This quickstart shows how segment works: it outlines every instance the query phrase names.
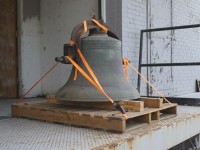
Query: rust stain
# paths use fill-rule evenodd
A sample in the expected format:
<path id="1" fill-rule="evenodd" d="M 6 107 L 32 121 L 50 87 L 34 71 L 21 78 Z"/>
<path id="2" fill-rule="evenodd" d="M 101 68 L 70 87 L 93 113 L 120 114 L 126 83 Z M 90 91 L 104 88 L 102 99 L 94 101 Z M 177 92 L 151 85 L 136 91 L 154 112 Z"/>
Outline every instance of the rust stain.
<path id="1" fill-rule="evenodd" d="M 94 150 L 105 150 L 103 149 L 108 148 L 110 150 L 117 150 L 117 148 L 118 144 L 114 143 L 110 144 L 108 144 L 91 149 Z"/>
<path id="2" fill-rule="evenodd" d="M 114 146 L 109 147 L 109 150 L 117 150 L 117 145 L 112 145 Z"/>
<path id="3" fill-rule="evenodd" d="M 133 138 L 129 139 L 127 141 L 128 146 L 128 150 L 132 150 L 133 148 Z"/>

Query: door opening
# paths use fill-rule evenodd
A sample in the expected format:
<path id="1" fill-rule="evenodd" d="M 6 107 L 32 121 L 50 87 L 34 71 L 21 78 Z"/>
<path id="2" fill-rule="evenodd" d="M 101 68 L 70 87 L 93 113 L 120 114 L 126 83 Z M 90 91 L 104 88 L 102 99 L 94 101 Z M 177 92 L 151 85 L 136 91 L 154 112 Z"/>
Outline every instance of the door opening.
<path id="1" fill-rule="evenodd" d="M 7 98 L 16 98 L 18 95 L 18 88 L 17 84 L 18 78 L 18 71 L 17 66 L 18 68 L 17 57 L 17 39 L 16 35 L 17 23 L 17 1 L 15 0 L 0 0 L 0 97 Z"/>

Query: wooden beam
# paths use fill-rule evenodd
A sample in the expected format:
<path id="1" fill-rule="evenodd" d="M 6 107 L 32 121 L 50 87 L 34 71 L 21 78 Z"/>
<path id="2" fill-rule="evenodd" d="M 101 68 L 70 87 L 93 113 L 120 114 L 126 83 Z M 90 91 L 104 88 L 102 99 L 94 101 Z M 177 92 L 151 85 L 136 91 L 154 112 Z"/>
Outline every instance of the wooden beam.
<path id="1" fill-rule="evenodd" d="M 160 111 L 156 111 L 158 112 L 153 112 L 151 115 L 151 119 L 154 120 L 160 120 Z"/>
<path id="2" fill-rule="evenodd" d="M 119 104 L 127 110 L 129 111 L 133 111 L 140 112 L 144 110 L 144 102 L 142 101 L 120 101 Z"/>
<path id="3" fill-rule="evenodd" d="M 12 105 L 12 116 L 19 117 L 23 117 L 27 118 L 43 120 L 44 121 L 56 122 L 66 124 L 71 124 L 81 126 L 85 126 L 89 127 L 98 128 L 115 131 L 122 132 L 125 130 L 126 126 L 126 121 L 123 119 L 115 119 L 109 118 L 109 119 L 102 117 L 103 118 L 98 117 L 94 117 L 89 115 L 81 115 L 78 113 L 76 113 L 68 111 L 63 111 L 48 109 L 28 109 L 25 107 L 24 106 Z M 98 113 L 98 112 L 99 111 L 95 112 Z"/>
<path id="4" fill-rule="evenodd" d="M 138 122 L 147 123 L 151 123 L 151 114 L 147 114 L 140 116 L 133 119 L 136 120 Z"/>
<path id="5" fill-rule="evenodd" d="M 161 113 L 172 114 L 177 114 L 177 108 L 178 107 L 174 106 L 166 109 L 161 110 Z"/>
<path id="6" fill-rule="evenodd" d="M 139 100 L 144 102 L 144 107 L 155 108 L 159 108 L 163 107 L 163 99 L 161 98 L 155 98 L 141 97 Z"/>

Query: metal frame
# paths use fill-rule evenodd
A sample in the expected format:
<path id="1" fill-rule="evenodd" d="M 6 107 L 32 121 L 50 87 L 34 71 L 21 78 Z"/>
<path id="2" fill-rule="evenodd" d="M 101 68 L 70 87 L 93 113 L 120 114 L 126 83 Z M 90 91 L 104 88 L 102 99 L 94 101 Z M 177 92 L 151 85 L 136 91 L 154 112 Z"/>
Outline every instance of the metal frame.
<path id="1" fill-rule="evenodd" d="M 200 92 L 200 80 L 197 79 L 196 81 L 197 83 L 197 91 Z"/>
<path id="2" fill-rule="evenodd" d="M 165 66 L 187 66 L 196 65 L 200 65 L 200 62 L 193 62 L 177 63 L 162 63 L 150 64 L 152 63 L 148 64 L 142 64 L 142 58 L 143 42 L 143 34 L 149 32 L 154 32 L 163 31 L 172 30 L 185 29 L 192 28 L 196 28 L 200 27 L 200 24 L 192 24 L 194 25 L 189 25 L 179 26 L 169 27 L 159 28 L 149 29 L 141 30 L 140 35 L 140 40 L 139 57 L 139 62 L 138 71 L 141 72 L 141 68 L 143 67 L 147 67 L 154 66 L 152 67 Z M 138 75 L 138 79 L 137 88 L 140 93 L 140 90 L 141 78 L 139 74 Z"/>

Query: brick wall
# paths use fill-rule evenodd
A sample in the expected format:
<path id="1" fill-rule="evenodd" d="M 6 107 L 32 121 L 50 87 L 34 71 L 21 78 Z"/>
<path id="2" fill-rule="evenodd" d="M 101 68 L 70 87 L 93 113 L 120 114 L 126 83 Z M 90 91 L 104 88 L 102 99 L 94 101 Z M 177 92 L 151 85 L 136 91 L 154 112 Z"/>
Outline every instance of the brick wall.
<path id="1" fill-rule="evenodd" d="M 137 68 L 138 67 L 139 51 L 139 45 L 140 31 L 141 29 L 152 28 L 181 25 L 191 24 L 195 24 L 200 23 L 200 0 L 159 0 L 161 1 L 153 0 L 122 0 L 122 35 L 123 57 L 129 58 Z M 169 31 L 165 32 L 160 32 L 149 34 L 148 37 L 144 34 L 143 57 L 143 62 L 149 62 L 154 63 L 158 62 L 162 63 L 167 62 L 196 62 L 200 60 L 200 28 L 194 28 L 196 29 L 176 30 L 173 32 Z M 195 80 L 200 77 L 200 67 L 196 66 L 192 67 L 153 67 L 148 69 L 143 67 L 142 73 L 161 91 L 167 96 L 172 96 L 195 92 Z M 133 71 L 129 69 L 130 79 L 134 86 L 138 85 L 137 84 L 137 74 Z M 147 90 L 147 84 L 142 81 L 141 88 L 141 94 L 146 96 Z M 157 95 L 150 87 L 149 89 L 150 95 Z"/>
<path id="2" fill-rule="evenodd" d="M 173 62 L 199 62 L 200 60 L 200 28 L 192 28 L 194 29 L 178 30 L 174 32 L 173 51 Z M 200 23 L 200 0 L 177 0 L 173 1 L 173 25 L 197 24 Z M 200 66 L 191 66 L 187 67 L 174 67 L 173 70 L 173 81 L 174 95 L 179 95 L 187 93 L 195 92 L 195 81 L 196 79 L 200 79 Z"/>
<path id="3" fill-rule="evenodd" d="M 125 57 L 129 59 L 132 63 L 133 61 L 134 66 L 138 67 L 139 55 L 139 46 L 140 30 L 146 28 L 147 28 L 147 23 L 146 16 L 147 10 L 146 6 L 147 1 L 145 0 L 123 0 L 122 3 L 122 36 L 123 44 L 122 42 L 123 54 L 124 59 Z M 137 83 L 137 74 L 131 69 L 129 69 L 129 78 L 135 87 L 136 87 Z"/>

